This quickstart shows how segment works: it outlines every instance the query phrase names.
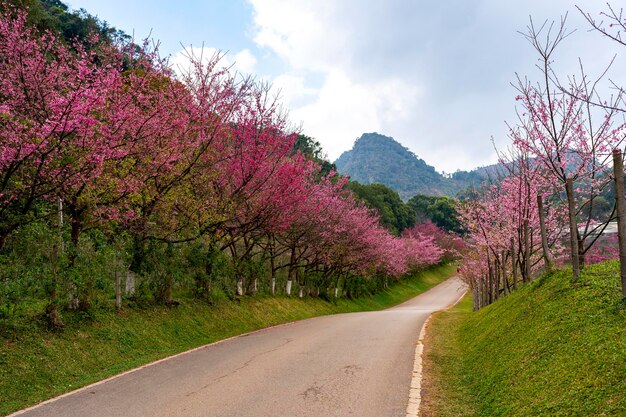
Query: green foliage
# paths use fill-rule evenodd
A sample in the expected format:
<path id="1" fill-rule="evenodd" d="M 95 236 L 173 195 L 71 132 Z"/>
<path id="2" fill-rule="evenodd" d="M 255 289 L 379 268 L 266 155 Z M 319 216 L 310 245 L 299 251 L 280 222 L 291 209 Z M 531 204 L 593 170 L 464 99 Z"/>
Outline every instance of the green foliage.
<path id="1" fill-rule="evenodd" d="M 444 386 L 448 400 L 466 403 L 466 398 L 471 397 L 476 408 L 475 415 L 508 416 L 626 416 L 626 307 L 619 291 L 619 266 L 616 261 L 586 267 L 580 276 L 586 285 L 572 286 L 570 271 L 557 271 L 474 313 L 470 313 L 466 304 L 464 310 L 441 314 L 433 323 L 432 331 L 435 335 L 441 329 L 451 329 L 449 337 L 436 350 L 435 355 L 442 355 L 442 350 L 452 349 L 454 356 L 438 363 L 446 369 L 442 375 L 456 375 L 460 384 Z M 459 395 L 459 389 L 464 390 L 466 395 Z"/>
<path id="2" fill-rule="evenodd" d="M 321 168 L 320 173 L 321 176 L 325 176 L 331 171 L 335 171 L 337 170 L 334 164 L 326 160 L 321 144 L 314 139 L 301 133 L 296 139 L 294 146 L 294 153 L 299 151 L 307 158 L 319 164 Z"/>
<path id="3" fill-rule="evenodd" d="M 615 187 L 612 185 L 603 189 L 600 195 L 593 199 L 593 205 L 591 205 L 587 202 L 580 201 L 579 204 L 585 203 L 581 208 L 581 213 L 583 217 L 588 217 L 590 209 L 591 211 L 591 217 L 596 220 L 601 221 L 606 221 L 610 219 L 612 215 L 614 215 L 613 211 L 615 203 Z"/>
<path id="4" fill-rule="evenodd" d="M 67 308 L 70 294 L 80 303 L 78 307 L 84 310 L 106 302 L 113 291 L 113 269 L 120 269 L 128 256 L 123 249 L 125 238 L 119 235 L 112 243 L 99 230 L 93 230 L 82 235 L 75 247 L 65 240 L 62 244 L 59 231 L 51 228 L 45 221 L 35 221 L 22 227 L 10 236 L 0 252 L 0 316 L 13 317 L 30 313 L 29 308 L 47 302 L 54 289 L 62 296 L 54 301 L 58 306 Z"/>
<path id="5" fill-rule="evenodd" d="M 0 317 L 12 317 L 21 312 L 24 306 L 45 295 L 52 284 L 51 279 L 52 255 L 53 249 L 59 242 L 44 222 L 35 222 L 20 229 L 9 238 L 4 248 L 0 253 Z"/>
<path id="6" fill-rule="evenodd" d="M 218 299 L 222 298 L 228 290 L 226 283 L 223 278 L 233 276 L 232 266 L 230 261 L 226 255 L 220 250 L 214 242 L 205 245 L 200 242 L 196 242 L 187 246 L 185 256 L 187 273 L 191 275 L 194 282 L 193 291 L 194 296 L 211 303 Z"/>
<path id="7" fill-rule="evenodd" d="M 395 235 L 399 235 L 404 229 L 413 227 L 415 224 L 416 213 L 412 208 L 403 202 L 397 192 L 381 184 L 375 184 L 363 185 L 355 181 L 348 183 L 348 188 L 361 200 L 370 208 L 377 211 L 381 219 L 382 224 Z"/>
<path id="8" fill-rule="evenodd" d="M 186 278 L 181 248 L 172 244 L 153 241 L 149 241 L 146 266 L 148 266 L 146 273 L 143 278 L 147 278 L 150 283 L 150 288 L 156 302 L 160 304 L 167 304 L 173 301 L 170 292 L 177 283 Z"/>
<path id="9" fill-rule="evenodd" d="M 69 42 L 76 40 L 86 40 L 90 34 L 98 34 L 101 40 L 108 42 L 112 42 L 118 39 L 128 38 L 128 36 L 121 31 L 109 26 L 107 22 L 99 20 L 98 18 L 89 14 L 83 9 L 76 11 L 71 11 L 67 5 L 59 0 L 8 0 L 8 3 L 18 8 L 25 9 L 27 8 L 29 12 L 28 17 L 30 23 L 41 30 L 49 30 L 60 35 L 64 39 Z"/>
<path id="10" fill-rule="evenodd" d="M 320 143 L 314 139 L 308 136 L 301 134 L 299 134 L 294 144 L 294 151 L 300 151 L 303 155 L 312 160 L 319 160 L 323 158 L 323 150 Z"/>
<path id="11" fill-rule="evenodd" d="M 463 231 L 456 208 L 456 201 L 448 197 L 438 197 L 422 195 L 416 195 L 407 202 L 407 206 L 411 208 L 416 213 L 418 221 L 422 222 L 428 219 L 441 228 L 447 231 L 458 233 L 462 233 Z"/>

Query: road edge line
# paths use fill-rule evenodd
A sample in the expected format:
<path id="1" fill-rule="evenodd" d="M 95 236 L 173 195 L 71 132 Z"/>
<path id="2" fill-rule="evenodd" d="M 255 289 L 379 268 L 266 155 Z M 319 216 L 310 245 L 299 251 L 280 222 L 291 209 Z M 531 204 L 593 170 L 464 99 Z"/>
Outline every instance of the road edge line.
<path id="1" fill-rule="evenodd" d="M 466 289 L 459 297 L 458 299 L 445 308 L 431 312 L 424 322 L 420 330 L 416 346 L 415 353 L 414 365 L 409 393 L 409 398 L 406 413 L 406 417 L 419 417 L 422 397 L 421 396 L 421 386 L 423 365 L 422 364 L 422 358 L 424 347 L 424 340 L 426 333 L 426 329 L 427 325 L 430 321 L 432 314 L 438 311 L 444 311 L 449 309 L 456 305 L 468 293 L 469 289 Z"/>
<path id="2" fill-rule="evenodd" d="M 326 316 L 318 316 L 305 319 L 278 324 L 271 326 L 262 328 L 238 335 L 233 336 L 203 345 L 169 356 L 139 366 L 92 383 L 41 402 L 24 409 L 19 410 L 3 417 L 16 417 L 38 408 L 57 401 L 69 396 L 85 391 L 118 378 L 144 369 L 181 356 L 188 354 L 241 337 L 247 336 L 269 329 L 291 325 L 297 322 Z"/>

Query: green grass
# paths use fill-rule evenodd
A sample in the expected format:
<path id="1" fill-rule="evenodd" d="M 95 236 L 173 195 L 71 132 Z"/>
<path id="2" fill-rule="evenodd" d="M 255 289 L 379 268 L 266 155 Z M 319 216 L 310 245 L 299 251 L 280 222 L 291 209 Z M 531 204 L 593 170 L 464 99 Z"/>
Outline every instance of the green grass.
<path id="1" fill-rule="evenodd" d="M 615 261 L 586 268 L 582 275 L 583 285 L 572 285 L 570 272 L 560 271 L 541 278 L 511 295 L 473 314 L 469 297 L 454 309 L 435 315 L 430 328 L 432 344 L 425 357 L 427 366 L 436 370 L 428 373 L 434 394 L 425 402 L 432 403 L 435 416 L 626 416 L 626 316 L 625 305 L 618 288 L 619 266 Z"/>
<path id="2" fill-rule="evenodd" d="M 463 356 L 466 354 L 459 340 L 459 327 L 465 321 L 472 310 L 472 301 L 471 294 L 467 294 L 460 302 L 450 309 L 434 313 L 427 328 L 423 360 L 424 372 L 423 371 L 421 417 L 467 417 L 476 415 L 473 402 L 468 400 L 472 396 L 461 368 Z"/>
<path id="3" fill-rule="evenodd" d="M 338 300 L 336 304 L 314 298 L 274 297 L 242 298 L 240 302 L 223 302 L 213 306 L 189 300 L 174 308 L 154 307 L 143 309 L 125 309 L 119 314 L 106 310 L 95 311 L 88 317 L 64 313 L 65 329 L 54 332 L 47 331 L 41 320 L 32 319 L 17 325 L 0 322 L 0 416 L 60 394 L 155 360 L 199 346 L 233 336 L 277 324 L 318 316 L 337 313 L 383 309 L 404 301 L 434 286 L 453 274 L 455 267 L 448 265 L 428 270 L 395 284 L 385 292 L 355 300 Z"/>

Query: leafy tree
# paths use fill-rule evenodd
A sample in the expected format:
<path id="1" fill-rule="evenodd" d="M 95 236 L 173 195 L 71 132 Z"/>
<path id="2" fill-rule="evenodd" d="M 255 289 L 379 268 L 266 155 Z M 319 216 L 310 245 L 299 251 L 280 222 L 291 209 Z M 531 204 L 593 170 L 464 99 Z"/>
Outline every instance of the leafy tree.
<path id="1" fill-rule="evenodd" d="M 332 171 L 337 171 L 336 165 L 330 162 L 325 159 L 324 153 L 320 143 L 313 138 L 302 134 L 299 134 L 296 138 L 293 149 L 294 149 L 294 153 L 299 152 L 303 154 L 308 159 L 313 161 L 321 166 L 320 175 L 324 176 L 329 174 Z"/>
<path id="2" fill-rule="evenodd" d="M 456 201 L 448 197 L 428 196 L 419 194 L 409 200 L 407 204 L 416 214 L 418 222 L 423 222 L 427 220 L 431 221 L 444 230 L 461 234 L 463 230 L 456 207 Z"/>
<path id="3" fill-rule="evenodd" d="M 67 5 L 59 0 L 9 0 L 5 3 L 22 10 L 28 10 L 28 23 L 34 26 L 41 31 L 48 30 L 59 35 L 67 42 L 72 42 L 76 40 L 85 41 L 89 39 L 89 35 L 96 34 L 105 42 L 110 43 L 117 39 L 126 39 L 129 37 L 122 31 L 110 26 L 107 22 L 101 20 L 82 9 L 75 11 L 71 11 Z"/>
<path id="4" fill-rule="evenodd" d="M 416 217 L 414 210 L 402 201 L 398 193 L 383 184 L 374 184 L 364 185 L 357 182 L 350 182 L 347 187 L 355 193 L 358 198 L 366 204 L 366 206 L 376 211 L 380 217 L 382 225 L 384 226 L 394 234 L 399 235 L 403 230 L 414 226 Z"/>

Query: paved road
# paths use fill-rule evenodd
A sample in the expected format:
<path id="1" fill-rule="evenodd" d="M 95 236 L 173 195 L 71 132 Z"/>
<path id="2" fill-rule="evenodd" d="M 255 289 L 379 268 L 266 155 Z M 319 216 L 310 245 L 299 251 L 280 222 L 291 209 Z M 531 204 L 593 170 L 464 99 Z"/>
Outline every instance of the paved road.
<path id="1" fill-rule="evenodd" d="M 162 417 L 187 416 L 228 417 L 290 417 L 295 416 L 330 417 L 335 416 L 382 417 L 405 416 L 416 342 L 422 325 L 431 312 L 445 307 L 457 300 L 465 288 L 459 279 L 452 278 L 423 294 L 397 307 L 383 311 L 345 314 L 310 319 L 245 335 L 189 352 L 87 388 L 26 411 L 21 416 L 71 417 L 132 416 Z"/>

